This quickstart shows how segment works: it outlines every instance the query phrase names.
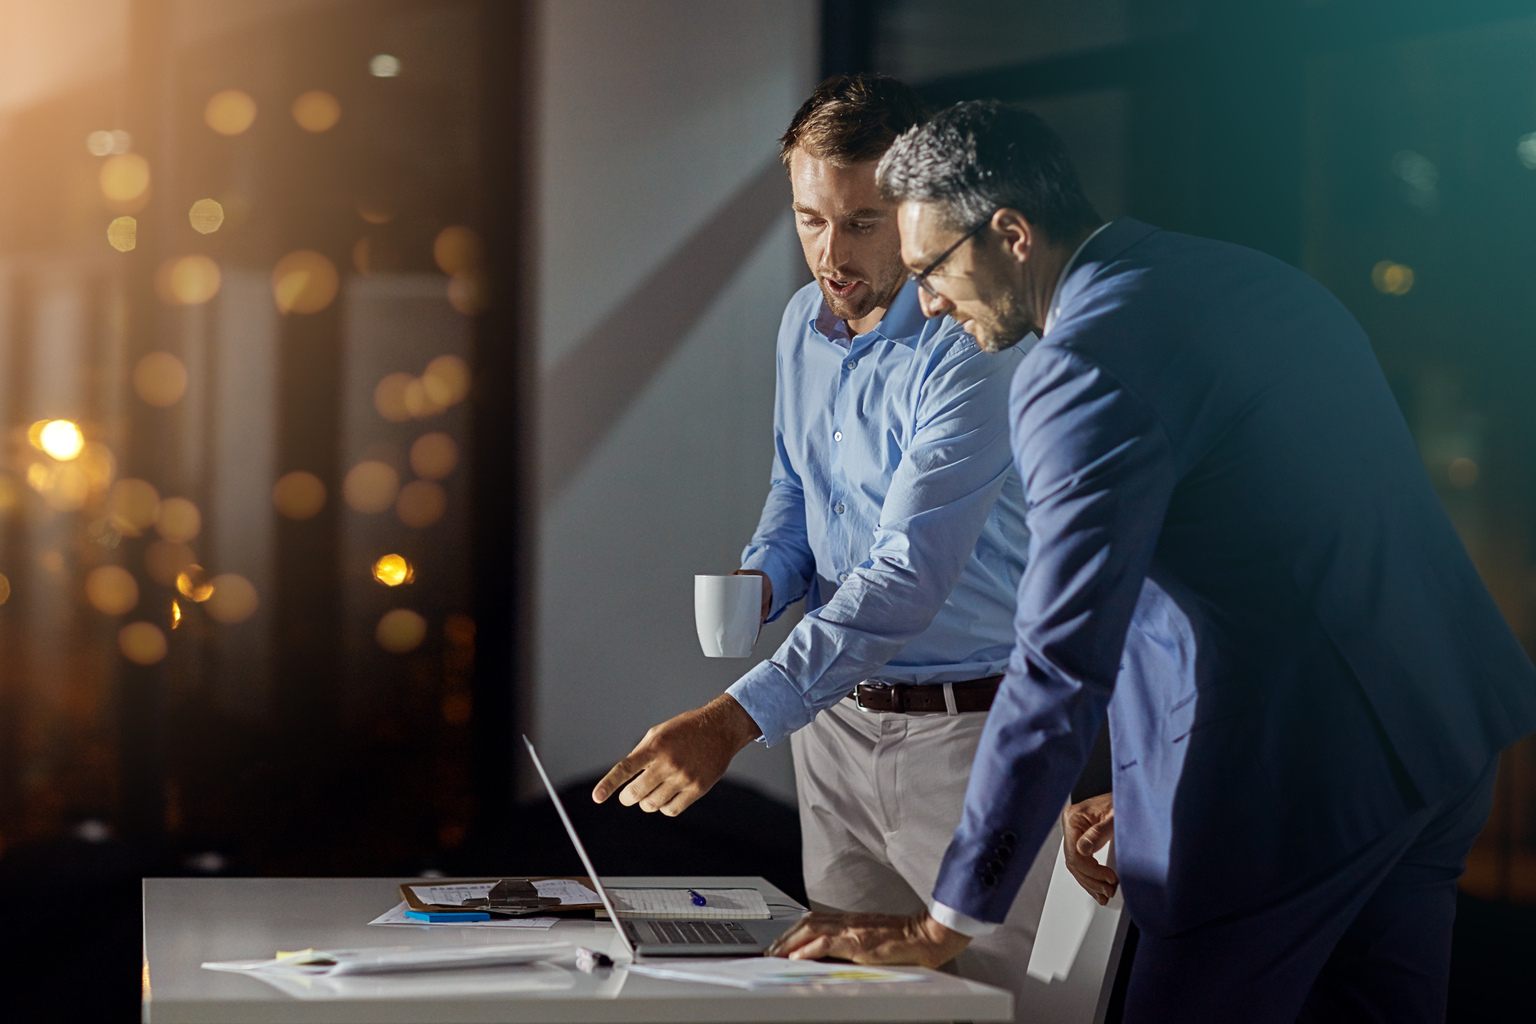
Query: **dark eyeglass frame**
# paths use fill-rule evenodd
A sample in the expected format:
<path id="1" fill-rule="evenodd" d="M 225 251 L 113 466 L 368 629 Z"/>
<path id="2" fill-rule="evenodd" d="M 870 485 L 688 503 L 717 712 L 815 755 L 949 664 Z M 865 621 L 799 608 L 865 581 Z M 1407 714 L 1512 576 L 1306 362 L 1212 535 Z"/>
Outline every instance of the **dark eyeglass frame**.
<path id="1" fill-rule="evenodd" d="M 928 283 L 928 277 L 933 273 L 962 245 L 991 224 L 991 216 L 976 225 L 963 235 L 920 272 L 909 275 L 910 279 L 916 282 L 922 291 L 933 299 L 941 299 L 940 294 Z"/>

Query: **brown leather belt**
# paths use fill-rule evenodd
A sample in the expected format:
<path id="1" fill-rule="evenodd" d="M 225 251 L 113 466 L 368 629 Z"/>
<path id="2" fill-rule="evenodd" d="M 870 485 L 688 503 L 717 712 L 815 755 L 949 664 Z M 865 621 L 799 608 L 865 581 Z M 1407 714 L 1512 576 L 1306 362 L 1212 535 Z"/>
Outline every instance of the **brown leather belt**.
<path id="1" fill-rule="evenodd" d="M 990 709 L 1003 676 L 995 675 L 983 678 L 949 683 L 915 684 L 868 681 L 859 683 L 852 695 L 860 709 L 867 711 L 898 713 L 957 713 L 984 712 Z M 952 693 L 953 707 L 946 695 L 946 688 Z"/>

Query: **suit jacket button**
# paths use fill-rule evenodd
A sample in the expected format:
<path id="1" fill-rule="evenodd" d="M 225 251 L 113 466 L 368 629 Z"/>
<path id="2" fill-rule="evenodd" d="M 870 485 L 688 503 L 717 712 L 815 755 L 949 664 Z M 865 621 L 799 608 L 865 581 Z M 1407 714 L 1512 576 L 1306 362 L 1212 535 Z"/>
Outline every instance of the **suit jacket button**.
<path id="1" fill-rule="evenodd" d="M 982 884 L 987 887 L 993 887 L 996 883 L 996 876 L 989 871 L 982 871 L 980 878 Z"/>
<path id="2" fill-rule="evenodd" d="M 1006 866 L 1005 862 L 1000 858 L 994 857 L 986 866 L 990 874 L 997 875 L 1002 873 Z"/>
<path id="3" fill-rule="evenodd" d="M 1011 830 L 1002 832 L 999 838 L 1002 842 L 1011 845 L 1017 841 L 1017 837 L 1015 832 Z"/>

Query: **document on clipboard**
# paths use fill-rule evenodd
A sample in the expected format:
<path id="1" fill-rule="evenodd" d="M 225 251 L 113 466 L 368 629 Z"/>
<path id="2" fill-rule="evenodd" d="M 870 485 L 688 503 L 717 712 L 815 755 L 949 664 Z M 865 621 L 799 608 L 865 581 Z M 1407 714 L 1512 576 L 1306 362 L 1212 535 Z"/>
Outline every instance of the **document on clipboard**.
<path id="1" fill-rule="evenodd" d="M 526 878 L 536 892 L 542 905 L 513 910 L 483 904 L 466 906 L 464 900 L 484 901 L 504 879 L 453 880 L 433 880 L 400 884 L 399 891 L 409 910 L 436 913 L 486 913 L 514 916 L 537 913 L 552 913 L 599 909 L 602 904 L 589 878 L 582 876 L 547 876 Z"/>

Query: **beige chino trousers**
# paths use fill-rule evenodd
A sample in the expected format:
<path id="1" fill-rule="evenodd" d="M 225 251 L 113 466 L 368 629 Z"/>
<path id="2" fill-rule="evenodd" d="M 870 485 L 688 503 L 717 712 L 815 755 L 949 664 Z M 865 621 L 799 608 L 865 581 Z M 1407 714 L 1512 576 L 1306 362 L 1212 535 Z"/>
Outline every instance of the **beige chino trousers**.
<path id="1" fill-rule="evenodd" d="M 947 847 L 960 820 L 969 775 L 986 716 L 984 712 L 951 715 L 864 712 L 848 697 L 791 736 L 801 822 L 804 877 L 811 906 L 817 910 L 906 914 L 925 910 Z M 1015 1020 L 1031 1020 L 1027 988 L 1040 985 L 1027 978 L 1026 971 L 1061 840 L 1059 819 L 1028 874 L 1002 928 L 974 940 L 953 964 L 958 975 L 1015 992 Z"/>

